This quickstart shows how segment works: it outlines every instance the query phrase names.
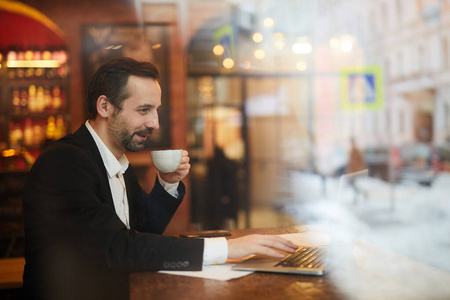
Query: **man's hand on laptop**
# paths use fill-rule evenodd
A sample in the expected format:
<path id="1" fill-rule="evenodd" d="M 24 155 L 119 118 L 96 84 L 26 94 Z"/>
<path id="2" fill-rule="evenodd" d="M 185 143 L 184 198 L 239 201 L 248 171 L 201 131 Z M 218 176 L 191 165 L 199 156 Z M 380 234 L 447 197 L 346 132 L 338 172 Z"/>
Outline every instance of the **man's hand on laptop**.
<path id="1" fill-rule="evenodd" d="M 286 256 L 281 253 L 274 250 L 280 250 L 289 253 L 294 253 L 297 247 L 294 243 L 278 236 L 274 235 L 262 235 L 255 234 L 233 239 L 228 239 L 228 259 L 237 259 L 246 257 L 253 254 L 262 254 L 278 258 L 283 258 Z"/>

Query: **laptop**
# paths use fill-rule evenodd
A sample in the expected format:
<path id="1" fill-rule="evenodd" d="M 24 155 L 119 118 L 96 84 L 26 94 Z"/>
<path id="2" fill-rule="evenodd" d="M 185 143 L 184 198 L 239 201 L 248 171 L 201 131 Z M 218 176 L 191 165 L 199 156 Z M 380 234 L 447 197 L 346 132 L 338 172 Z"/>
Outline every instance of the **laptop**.
<path id="1" fill-rule="evenodd" d="M 368 169 L 362 171 L 346 174 L 340 177 L 336 200 L 330 205 L 332 210 L 329 223 L 331 231 L 328 245 L 298 245 L 299 247 L 294 254 L 289 255 L 283 259 L 279 259 L 263 255 L 256 255 L 244 261 L 235 264 L 232 268 L 234 270 L 239 270 L 265 272 L 286 273 L 293 274 L 314 275 L 319 276 L 324 275 L 349 259 L 354 246 L 354 231 L 349 229 L 348 227 L 354 227 L 354 223 L 350 226 L 345 222 L 342 222 L 342 211 L 340 211 L 340 204 L 345 204 L 349 197 L 349 190 L 354 189 L 354 193 L 358 192 L 355 186 L 360 178 L 368 178 Z M 298 233 L 299 236 L 305 233 Z"/>

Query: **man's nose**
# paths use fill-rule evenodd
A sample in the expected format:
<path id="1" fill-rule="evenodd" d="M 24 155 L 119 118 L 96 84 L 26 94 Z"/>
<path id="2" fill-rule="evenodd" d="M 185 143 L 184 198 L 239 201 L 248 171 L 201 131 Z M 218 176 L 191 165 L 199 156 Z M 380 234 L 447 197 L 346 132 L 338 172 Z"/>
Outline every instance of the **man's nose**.
<path id="1" fill-rule="evenodd" d="M 159 129 L 159 118 L 158 113 L 159 112 L 155 111 L 150 114 L 149 115 L 145 123 L 145 126 L 148 128 Z"/>

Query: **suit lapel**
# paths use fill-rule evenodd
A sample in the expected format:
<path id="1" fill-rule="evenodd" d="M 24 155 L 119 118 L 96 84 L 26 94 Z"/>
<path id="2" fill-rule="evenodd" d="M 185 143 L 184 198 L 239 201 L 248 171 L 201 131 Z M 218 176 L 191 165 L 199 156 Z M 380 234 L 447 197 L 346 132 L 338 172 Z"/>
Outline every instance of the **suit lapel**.
<path id="1" fill-rule="evenodd" d="M 99 174 L 101 184 L 98 186 L 102 193 L 106 195 L 103 199 L 105 199 L 107 204 L 108 204 L 114 208 L 114 204 L 109 183 L 107 172 L 103 162 L 103 160 L 95 142 L 92 136 L 87 128 L 85 124 L 84 124 L 74 133 L 75 139 L 79 144 L 79 146 L 89 152 L 95 163 L 96 168 Z"/>

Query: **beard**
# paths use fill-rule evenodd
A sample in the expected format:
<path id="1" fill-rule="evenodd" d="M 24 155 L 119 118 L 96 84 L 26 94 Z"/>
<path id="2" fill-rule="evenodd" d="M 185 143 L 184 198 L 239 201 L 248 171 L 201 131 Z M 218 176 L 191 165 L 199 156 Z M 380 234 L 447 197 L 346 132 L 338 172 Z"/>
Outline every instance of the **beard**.
<path id="1" fill-rule="evenodd" d="M 126 124 L 120 117 L 116 115 L 110 125 L 109 130 L 112 136 L 114 136 L 116 140 L 122 147 L 128 151 L 135 152 L 141 151 L 145 146 L 145 140 L 134 141 L 134 135 L 146 136 L 152 134 L 154 128 L 148 128 L 131 132 L 127 130 Z"/>

